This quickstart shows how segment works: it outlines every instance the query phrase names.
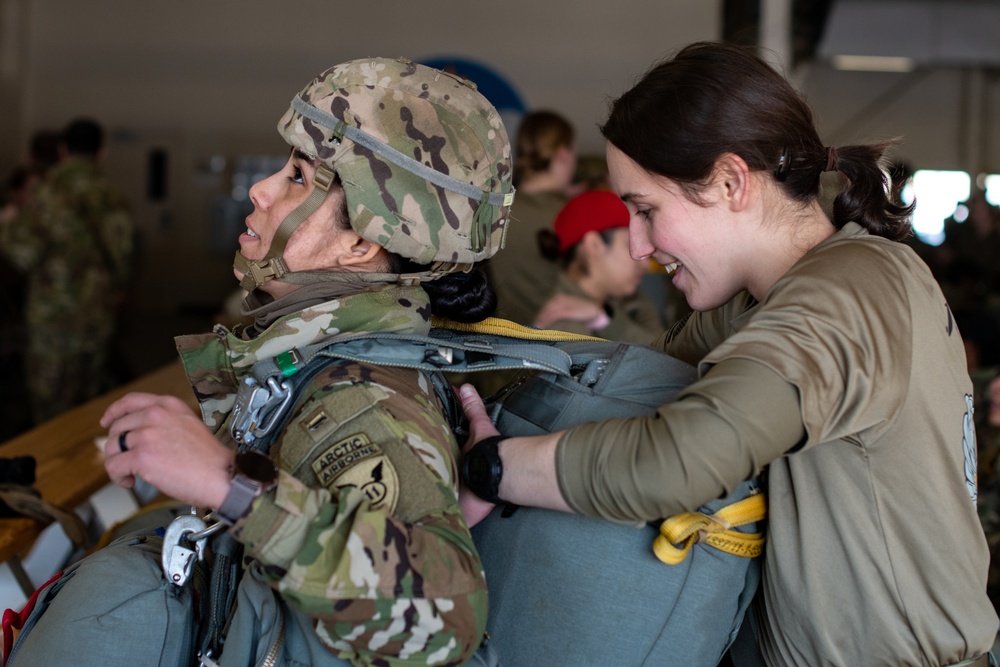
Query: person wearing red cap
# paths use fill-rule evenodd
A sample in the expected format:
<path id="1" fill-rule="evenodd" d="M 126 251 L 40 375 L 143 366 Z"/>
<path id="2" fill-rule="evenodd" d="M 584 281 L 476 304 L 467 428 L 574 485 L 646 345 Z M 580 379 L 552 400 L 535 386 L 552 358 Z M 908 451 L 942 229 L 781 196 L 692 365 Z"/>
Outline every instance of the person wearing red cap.
<path id="1" fill-rule="evenodd" d="M 662 332 L 663 323 L 650 300 L 638 290 L 647 264 L 630 258 L 628 231 L 629 215 L 627 206 L 611 191 L 593 190 L 574 197 L 560 211 L 554 221 L 554 230 L 539 231 L 538 240 L 541 253 L 547 258 L 560 261 L 563 267 L 558 275 L 552 299 L 569 296 L 590 303 L 592 308 L 580 308 L 577 316 L 567 315 L 552 322 L 535 321 L 535 325 L 626 342 L 649 343 Z"/>

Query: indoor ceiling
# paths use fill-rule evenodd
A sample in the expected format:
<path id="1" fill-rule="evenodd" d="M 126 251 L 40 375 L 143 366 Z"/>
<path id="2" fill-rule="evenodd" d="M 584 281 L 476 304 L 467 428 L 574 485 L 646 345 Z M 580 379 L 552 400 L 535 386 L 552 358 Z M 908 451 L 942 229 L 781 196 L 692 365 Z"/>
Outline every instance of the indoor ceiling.
<path id="1" fill-rule="evenodd" d="M 814 59 L 833 0 L 791 0 L 792 22 L 792 37 L 793 65 Z M 761 0 L 723 0 L 723 37 L 726 41 L 755 46 L 758 42 L 758 27 L 760 22 Z"/>
<path id="2" fill-rule="evenodd" d="M 793 61 L 795 65 L 812 60 L 832 61 L 835 56 L 870 56 L 908 61 L 909 68 L 936 66 L 962 66 L 995 67 L 1000 65 L 1000 0 L 791 0 Z M 762 0 L 723 0 L 723 38 L 729 41 L 751 45 L 757 44 Z"/>
<path id="3" fill-rule="evenodd" d="M 995 0 L 835 0 L 825 24 L 825 28 L 815 55 L 825 61 L 848 55 L 890 60 L 895 59 L 912 69 L 938 66 L 993 67 L 1000 65 L 1000 3 Z"/>

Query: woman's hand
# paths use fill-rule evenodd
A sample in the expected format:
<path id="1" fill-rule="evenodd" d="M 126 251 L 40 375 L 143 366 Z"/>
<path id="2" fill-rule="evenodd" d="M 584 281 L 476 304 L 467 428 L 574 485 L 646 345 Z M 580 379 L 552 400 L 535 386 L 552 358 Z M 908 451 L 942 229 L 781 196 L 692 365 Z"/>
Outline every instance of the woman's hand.
<path id="1" fill-rule="evenodd" d="M 221 505 L 231 485 L 229 473 L 235 454 L 219 442 L 187 404 L 173 396 L 131 392 L 109 406 L 99 422 L 109 430 L 105 451 L 105 467 L 112 481 L 127 488 L 133 487 L 137 475 L 166 495 L 194 506 L 216 509 Z"/>
<path id="2" fill-rule="evenodd" d="M 469 384 L 463 384 L 459 390 L 459 395 L 463 409 L 469 421 L 469 429 L 470 435 L 467 442 L 463 448 L 463 454 L 469 450 L 478 441 L 489 436 L 499 434 L 488 415 L 483 402 L 475 388 Z M 479 498 L 465 486 L 464 480 L 460 479 L 459 504 L 467 523 L 470 528 L 480 522 L 491 512 L 495 505 Z"/>
<path id="3" fill-rule="evenodd" d="M 582 297 L 565 294 L 555 294 L 543 305 L 533 324 L 536 328 L 545 329 L 550 327 L 555 323 L 561 320 L 569 320 L 583 322 L 589 331 L 598 331 L 610 325 L 610 319 L 603 307 L 591 300 Z"/>

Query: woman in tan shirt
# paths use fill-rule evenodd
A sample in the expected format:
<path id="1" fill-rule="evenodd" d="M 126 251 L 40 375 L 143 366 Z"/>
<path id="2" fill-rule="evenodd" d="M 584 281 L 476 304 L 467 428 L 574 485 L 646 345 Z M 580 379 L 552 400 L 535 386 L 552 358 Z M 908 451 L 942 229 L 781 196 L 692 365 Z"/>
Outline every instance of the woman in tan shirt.
<path id="1" fill-rule="evenodd" d="M 900 204 L 880 163 L 887 144 L 827 147 L 817 134 L 809 107 L 785 79 L 751 52 L 732 45 L 699 42 L 653 68 L 615 103 L 603 128 L 612 186 L 630 209 L 630 250 L 634 259 L 652 258 L 665 267 L 696 313 L 658 340 L 663 350 L 697 366 L 700 378 L 652 417 L 593 423 L 541 437 L 505 439 L 494 431 L 471 387 L 461 391 L 474 431 L 464 456 L 491 475 L 465 481 L 473 493 L 462 499 L 467 519 L 475 523 L 498 500 L 624 520 L 647 520 L 691 510 L 765 469 L 769 499 L 769 524 L 762 585 L 750 618 L 765 665 L 986 665 L 999 622 L 985 591 L 989 555 L 976 512 L 975 453 L 971 388 L 962 341 L 944 297 L 924 263 L 901 240 L 910 235 L 909 208 Z M 838 170 L 847 182 L 828 219 L 819 205 L 820 174 Z"/>

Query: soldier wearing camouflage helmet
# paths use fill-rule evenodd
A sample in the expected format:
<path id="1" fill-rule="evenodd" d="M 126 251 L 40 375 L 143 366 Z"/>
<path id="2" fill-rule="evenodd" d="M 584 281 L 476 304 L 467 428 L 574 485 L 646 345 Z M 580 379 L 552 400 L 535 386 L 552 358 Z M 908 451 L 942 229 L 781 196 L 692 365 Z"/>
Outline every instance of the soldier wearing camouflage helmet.
<path id="1" fill-rule="evenodd" d="M 249 291 L 272 279 L 306 283 L 324 279 L 322 274 L 291 275 L 281 256 L 287 238 L 320 201 L 332 182 L 342 185 L 350 225 L 360 236 L 418 264 L 434 263 L 423 276 L 430 279 L 452 271 L 468 269 L 472 263 L 491 257 L 502 246 L 512 196 L 509 141 L 497 112 L 478 103 L 484 98 L 466 81 L 439 71 L 428 78 L 428 68 L 406 61 L 369 60 L 346 63 L 324 73 L 297 95 L 277 127 L 290 145 L 317 159 L 316 189 L 308 200 L 283 222 L 276 241 L 262 260 L 250 260 L 238 251 L 235 266 L 245 274 L 241 285 Z"/>
<path id="2" fill-rule="evenodd" d="M 231 430 L 239 385 L 260 359 L 290 359 L 289 351 L 359 332 L 385 331 L 427 334 L 432 315 L 467 321 L 484 320 L 495 308 L 495 296 L 476 264 L 501 248 L 512 196 L 509 141 L 497 111 L 468 81 L 408 61 L 374 58 L 343 63 L 321 74 L 296 96 L 278 128 L 293 149 L 284 168 L 250 188 L 255 208 L 241 237 L 235 272 L 249 292 L 244 305 L 254 324 L 232 332 L 218 325 L 212 334 L 178 338 L 178 349 L 202 407 L 203 424 L 175 398 L 132 393 L 111 406 L 101 421 L 109 430 L 106 467 L 112 480 L 127 486 L 139 475 L 170 497 L 212 510 L 233 524 L 229 531 L 243 546 L 256 580 L 266 582 L 296 630 L 284 637 L 306 637 L 309 656 L 284 655 L 284 659 L 315 665 L 461 665 L 472 659 L 483 637 L 487 605 L 482 568 L 458 504 L 457 444 L 429 379 L 417 371 L 350 362 L 332 365 L 309 381 L 268 454 L 278 469 L 275 486 L 263 485 L 259 496 L 246 498 L 230 479 L 238 440 Z M 255 642 L 229 641 L 219 664 L 258 664 Z M 53 645 L 73 642 L 47 642 L 36 651 L 65 651 Z M 245 573 L 239 591 L 253 582 Z"/>

